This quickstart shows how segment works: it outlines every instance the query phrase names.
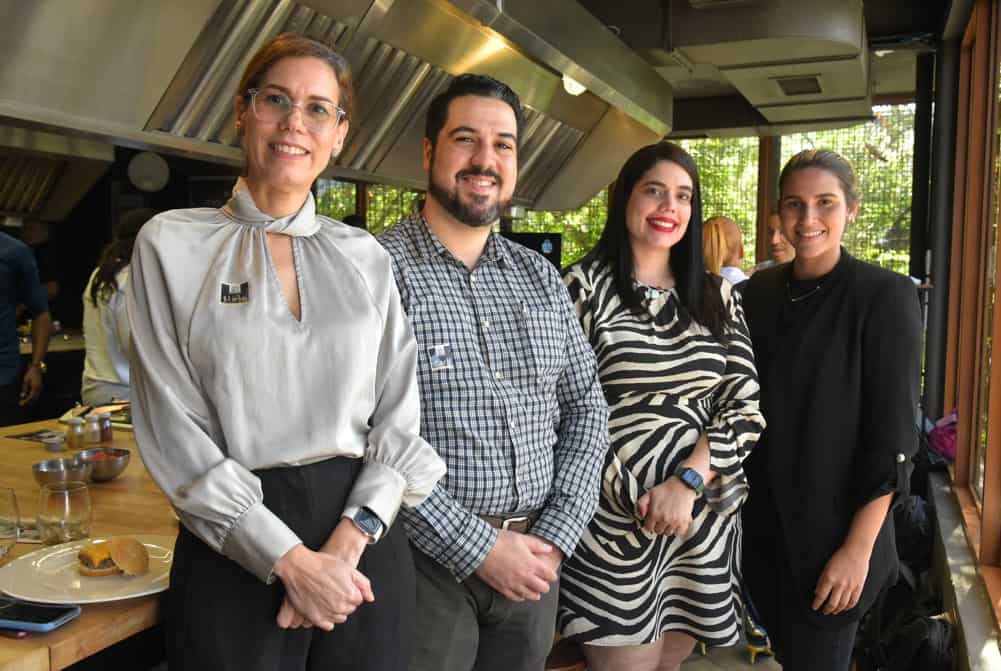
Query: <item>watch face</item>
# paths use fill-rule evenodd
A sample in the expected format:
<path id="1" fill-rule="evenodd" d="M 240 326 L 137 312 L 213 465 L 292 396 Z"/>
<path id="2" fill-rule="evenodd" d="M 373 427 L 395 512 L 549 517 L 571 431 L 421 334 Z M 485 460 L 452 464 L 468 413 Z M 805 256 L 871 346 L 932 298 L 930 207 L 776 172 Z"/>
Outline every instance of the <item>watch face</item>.
<path id="1" fill-rule="evenodd" d="M 371 536 L 375 536 L 382 527 L 382 521 L 373 513 L 363 508 L 355 515 L 354 520 L 358 527 L 365 533 Z"/>

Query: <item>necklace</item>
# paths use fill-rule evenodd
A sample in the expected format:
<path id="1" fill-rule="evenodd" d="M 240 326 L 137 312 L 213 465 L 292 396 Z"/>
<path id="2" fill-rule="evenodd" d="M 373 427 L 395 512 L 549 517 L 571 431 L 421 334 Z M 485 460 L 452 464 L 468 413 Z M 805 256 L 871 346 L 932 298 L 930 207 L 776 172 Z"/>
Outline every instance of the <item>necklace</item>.
<path id="1" fill-rule="evenodd" d="M 792 294 L 790 284 L 787 280 L 786 285 L 787 295 L 790 302 L 794 303 L 802 301 L 817 293 L 823 287 L 823 280 L 820 280 L 814 288 L 803 294 L 795 297 Z"/>
<path id="2" fill-rule="evenodd" d="M 654 301 L 671 290 L 660 287 L 649 286 L 635 280 L 634 281 L 636 285 L 644 295 L 648 301 Z"/>

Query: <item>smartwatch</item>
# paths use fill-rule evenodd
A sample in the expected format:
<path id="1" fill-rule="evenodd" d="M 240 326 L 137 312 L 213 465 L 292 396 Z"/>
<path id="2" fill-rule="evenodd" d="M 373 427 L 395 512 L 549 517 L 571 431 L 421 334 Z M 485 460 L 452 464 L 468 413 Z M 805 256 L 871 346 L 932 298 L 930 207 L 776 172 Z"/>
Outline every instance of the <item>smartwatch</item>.
<path id="1" fill-rule="evenodd" d="M 380 518 L 371 510 L 366 507 L 362 507 L 352 514 L 348 516 L 359 530 L 370 538 L 371 542 L 377 540 L 381 535 L 384 529 L 384 525 Z"/>
<path id="2" fill-rule="evenodd" d="M 679 464 L 674 473 L 685 485 L 694 491 L 699 496 L 703 495 L 704 487 L 704 483 L 700 474 L 696 470 Z"/>

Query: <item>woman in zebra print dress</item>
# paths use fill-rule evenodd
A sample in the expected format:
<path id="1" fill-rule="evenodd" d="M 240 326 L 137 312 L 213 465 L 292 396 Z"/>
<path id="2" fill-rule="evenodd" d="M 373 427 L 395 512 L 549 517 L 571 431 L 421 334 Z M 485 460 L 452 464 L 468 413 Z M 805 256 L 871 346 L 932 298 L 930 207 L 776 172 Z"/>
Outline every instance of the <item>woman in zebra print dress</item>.
<path id="1" fill-rule="evenodd" d="M 562 634 L 582 642 L 590 669 L 674 669 L 690 653 L 697 639 L 712 645 L 729 645 L 737 641 L 738 615 L 739 517 L 737 513 L 748 492 L 741 464 L 763 428 L 754 363 L 739 299 L 725 282 L 705 272 L 702 251 L 701 206 L 697 170 L 691 157 L 675 144 L 661 143 L 640 149 L 625 163 L 612 191 L 607 225 L 596 248 L 582 261 L 566 270 L 565 279 L 583 328 L 598 356 L 599 373 L 610 408 L 610 441 L 599 508 L 575 553 L 562 568 L 559 625 Z"/>

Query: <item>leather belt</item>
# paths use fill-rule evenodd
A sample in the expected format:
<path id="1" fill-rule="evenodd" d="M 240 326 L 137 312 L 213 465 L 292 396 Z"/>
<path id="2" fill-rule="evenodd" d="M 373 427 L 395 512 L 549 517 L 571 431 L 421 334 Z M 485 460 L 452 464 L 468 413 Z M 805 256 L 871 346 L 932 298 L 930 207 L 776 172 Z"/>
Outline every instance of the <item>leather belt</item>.
<path id="1" fill-rule="evenodd" d="M 494 528 L 500 530 L 508 530 L 520 533 L 527 533 L 539 516 L 537 512 L 532 512 L 528 513 L 505 515 L 501 516 L 479 515 L 480 518 Z"/>

